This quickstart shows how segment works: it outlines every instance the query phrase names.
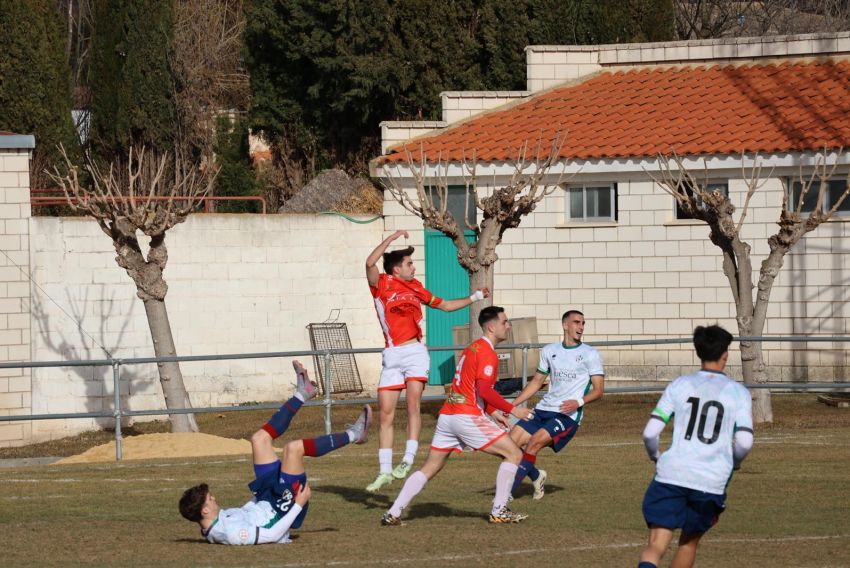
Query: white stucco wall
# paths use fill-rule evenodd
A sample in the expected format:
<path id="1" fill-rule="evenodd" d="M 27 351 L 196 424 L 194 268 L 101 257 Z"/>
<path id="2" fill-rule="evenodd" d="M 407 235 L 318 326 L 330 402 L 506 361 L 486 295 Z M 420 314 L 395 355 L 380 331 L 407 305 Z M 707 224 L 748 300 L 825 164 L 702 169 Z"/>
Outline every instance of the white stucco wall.
<path id="1" fill-rule="evenodd" d="M 164 274 L 169 287 L 166 300 L 178 354 L 191 355 L 310 350 L 307 324 L 325 321 L 332 309 L 339 309 L 339 321 L 347 323 L 353 347 L 382 347 L 382 338 L 364 276 L 364 258 L 383 237 L 383 221 L 359 225 L 334 215 L 195 215 L 168 232 L 169 261 Z M 154 356 L 143 305 L 128 275 L 115 264 L 111 241 L 91 219 L 35 217 L 31 219 L 33 272 L 37 286 L 33 288 L 33 361 L 105 359 L 101 344 L 116 358 Z M 211 406 L 280 399 L 292 393 L 293 377 L 290 358 L 182 363 L 181 367 L 194 406 Z M 33 413 L 86 412 L 112 408 L 112 377 L 110 368 L 70 367 L 59 369 L 37 369 L 33 374 Z M 123 404 L 134 410 L 164 407 L 154 364 L 123 368 L 121 385 Z M 92 427 L 94 420 L 47 420 L 33 423 L 33 439 L 55 438 Z M 375 387 L 380 369 L 380 355 L 357 355 L 361 378 L 368 390 Z M 302 360 L 313 370 L 310 356 Z"/>

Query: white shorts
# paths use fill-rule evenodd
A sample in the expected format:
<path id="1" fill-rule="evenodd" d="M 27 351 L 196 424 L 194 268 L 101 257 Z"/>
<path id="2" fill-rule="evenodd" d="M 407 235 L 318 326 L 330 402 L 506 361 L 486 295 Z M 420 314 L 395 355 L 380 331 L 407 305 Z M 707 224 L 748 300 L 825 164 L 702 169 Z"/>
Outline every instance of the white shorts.
<path id="1" fill-rule="evenodd" d="M 469 447 L 477 451 L 483 450 L 508 433 L 486 415 L 450 414 L 440 414 L 438 420 L 431 445 L 431 450 L 449 452 L 460 452 L 465 447 Z"/>
<path id="2" fill-rule="evenodd" d="M 427 382 L 430 368 L 430 358 L 427 349 L 424 344 L 417 342 L 406 345 L 386 348 L 383 352 L 382 359 L 382 370 L 378 390 L 405 390 L 407 381 Z"/>

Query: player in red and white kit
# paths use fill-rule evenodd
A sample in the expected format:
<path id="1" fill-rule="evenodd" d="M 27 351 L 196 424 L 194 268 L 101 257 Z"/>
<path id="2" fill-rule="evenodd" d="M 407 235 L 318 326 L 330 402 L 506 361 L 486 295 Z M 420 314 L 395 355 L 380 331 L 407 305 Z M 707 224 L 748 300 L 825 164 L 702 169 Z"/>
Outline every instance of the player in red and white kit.
<path id="1" fill-rule="evenodd" d="M 366 274 L 384 336 L 386 347 L 383 353 L 383 367 L 378 388 L 380 415 L 379 446 L 379 475 L 366 489 L 373 493 L 397 479 L 403 479 L 409 473 L 417 451 L 421 428 L 420 405 L 421 396 L 428 379 L 430 360 L 427 349 L 422 342 L 422 305 L 449 312 L 461 309 L 490 295 L 487 289 L 476 290 L 469 297 L 447 300 L 435 296 L 414 278 L 415 270 L 412 259 L 413 247 L 385 253 L 388 246 L 401 236 L 408 237 L 407 231 L 396 231 L 377 246 L 366 259 Z M 407 392 L 406 400 L 408 413 L 407 441 L 403 459 L 396 468 L 392 468 L 393 425 L 395 409 L 404 388 Z M 384 273 L 378 272 L 377 263 L 383 257 Z"/>
<path id="2" fill-rule="evenodd" d="M 490 516 L 490 523 L 516 523 L 525 519 L 528 515 L 512 512 L 507 506 L 512 483 L 522 456 L 520 449 L 507 433 L 508 422 L 506 414 L 511 414 L 523 420 L 531 414 L 530 409 L 516 407 L 502 398 L 493 388 L 498 372 L 498 360 L 494 346 L 506 339 L 510 324 L 502 308 L 492 306 L 482 309 L 478 320 L 484 333 L 483 337 L 475 341 L 465 349 L 458 363 L 450 394 L 441 409 L 428 457 L 422 468 L 410 476 L 394 503 L 381 519 L 382 525 L 400 525 L 402 512 L 431 479 L 441 471 L 452 452 L 459 452 L 466 447 L 504 458 L 496 477 L 496 489 Z"/>

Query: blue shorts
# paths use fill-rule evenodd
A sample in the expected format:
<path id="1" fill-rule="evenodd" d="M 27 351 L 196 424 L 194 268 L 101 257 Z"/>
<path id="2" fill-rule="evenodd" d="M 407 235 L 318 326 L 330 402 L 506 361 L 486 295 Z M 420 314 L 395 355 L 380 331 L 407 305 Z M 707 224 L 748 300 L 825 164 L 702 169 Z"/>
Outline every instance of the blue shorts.
<path id="1" fill-rule="evenodd" d="M 670 484 L 659 482 L 653 479 L 646 492 L 643 503 L 643 512 L 645 520 L 648 526 L 654 525 L 672 530 L 678 528 L 682 528 L 682 533 L 688 535 L 706 533 L 718 520 L 719 516 L 725 509 L 725 495 L 718 495 Z"/>
<path id="2" fill-rule="evenodd" d="M 575 434 L 578 428 L 578 424 L 566 415 L 562 413 L 535 409 L 531 418 L 517 422 L 518 425 L 532 435 L 542 428 L 546 430 L 552 439 L 550 444 L 554 452 L 559 452 L 572 438 Z"/>
<path id="3" fill-rule="evenodd" d="M 254 464 L 255 480 L 249 484 L 249 488 L 257 500 L 269 502 L 276 511 L 282 515 L 286 514 L 295 502 L 294 498 L 301 486 L 307 483 L 306 473 L 294 475 L 286 473 L 281 470 L 281 462 L 278 460 L 267 464 Z M 300 528 L 310 505 L 308 501 L 290 528 Z"/>

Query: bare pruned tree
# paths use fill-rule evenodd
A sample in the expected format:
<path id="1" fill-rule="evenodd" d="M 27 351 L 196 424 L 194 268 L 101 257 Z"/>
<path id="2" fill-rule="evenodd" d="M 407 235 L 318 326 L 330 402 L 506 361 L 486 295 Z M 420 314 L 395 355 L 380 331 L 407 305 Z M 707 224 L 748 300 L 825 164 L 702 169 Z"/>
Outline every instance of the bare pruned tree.
<path id="1" fill-rule="evenodd" d="M 457 250 L 457 258 L 460 265 L 469 274 L 470 290 L 482 288 L 493 290 L 495 262 L 499 259 L 496 250 L 506 230 L 519 226 L 523 218 L 532 212 L 543 198 L 550 194 L 564 182 L 563 175 L 551 176 L 549 171 L 559 158 L 565 140 L 558 134 L 547 149 L 542 138 L 532 149 L 527 141 L 512 153 L 513 171 L 505 184 L 498 185 L 495 177 L 486 190 L 479 191 L 478 162 L 474 149 L 467 159 L 466 152 L 459 166 L 466 196 L 464 218 L 457 220 L 448 208 L 450 180 L 449 171 L 453 164 L 438 156 L 436 162 L 429 162 L 421 146 L 416 158 L 407 147 L 405 166 L 413 180 L 413 188 L 407 188 L 401 182 L 402 177 L 401 166 L 383 165 L 383 184 L 404 209 L 422 219 L 425 226 L 441 232 L 452 240 Z M 470 305 L 470 324 L 475 323 L 482 308 L 492 304 L 492 299 Z M 477 325 L 470 325 L 473 337 L 479 337 L 481 333 Z M 466 228 L 474 232 L 474 239 L 468 243 L 465 234 Z"/>
<path id="2" fill-rule="evenodd" d="M 709 238 L 720 250 L 723 257 L 722 269 L 728 281 L 735 304 L 739 336 L 759 336 L 763 334 L 773 285 L 783 265 L 785 256 L 803 236 L 831 218 L 850 192 L 850 184 L 828 211 L 823 211 L 824 198 L 828 180 L 833 177 L 837 163 L 830 166 L 825 152 L 816 156 L 815 165 L 810 175 L 805 176 L 801 167 L 796 180 L 799 184 L 799 195 L 792 203 L 793 187 L 785 187 L 778 222 L 779 230 L 768 238 L 769 253 L 760 264 L 757 282 L 753 283 L 753 264 L 750 244 L 742 240 L 741 232 L 753 194 L 767 181 L 761 174 L 761 163 L 758 155 L 754 156 L 749 171 L 743 168 L 742 176 L 746 181 L 748 189 L 738 219 L 734 219 L 736 209 L 727 195 L 719 191 L 708 191 L 707 168 L 702 181 L 687 167 L 680 156 L 659 156 L 660 168 L 659 174 L 649 176 L 667 192 L 673 196 L 681 209 L 692 217 L 706 222 L 710 229 Z M 740 343 L 744 382 L 749 385 L 768 382 L 761 342 L 744 341 Z M 757 422 L 772 422 L 772 408 L 768 389 L 753 389 L 754 415 Z M 810 213 L 804 212 L 804 203 L 810 191 L 817 191 L 816 205 Z M 747 156 L 742 154 L 742 165 Z"/>
<path id="3" fill-rule="evenodd" d="M 839 31 L 846 30 L 850 24 L 850 5 L 844 0 L 744 0 L 675 0 L 675 22 L 678 39 L 704 39 L 724 37 L 759 36 Z"/>
<path id="4" fill-rule="evenodd" d="M 72 208 L 94 218 L 102 230 L 112 240 L 118 265 L 125 270 L 135 283 L 138 297 L 143 301 L 156 357 L 175 356 L 176 352 L 165 302 L 168 287 L 163 277 L 168 258 L 165 237 L 168 230 L 184 220 L 209 190 L 215 175 L 212 169 L 202 170 L 178 151 L 162 153 L 131 146 L 126 158 L 117 158 L 109 163 L 100 162 L 90 154 L 86 155 L 82 168 L 75 165 L 66 157 L 67 174 L 54 169 L 53 180 L 61 186 Z M 191 408 L 179 364 L 175 362 L 158 363 L 159 376 L 167 408 Z M 192 414 L 175 414 L 170 416 L 173 432 L 197 431 L 197 425 Z M 149 250 L 146 258 L 139 243 L 139 232 L 149 237 Z"/>
<path id="5" fill-rule="evenodd" d="M 246 24 L 243 0 L 183 0 L 174 4 L 175 21 L 172 45 L 173 67 L 177 76 L 175 98 L 180 132 L 177 138 L 207 157 L 211 156 L 215 133 L 215 117 L 222 112 L 244 111 L 248 107 L 249 95 L 248 73 L 242 62 L 242 37 Z"/>

